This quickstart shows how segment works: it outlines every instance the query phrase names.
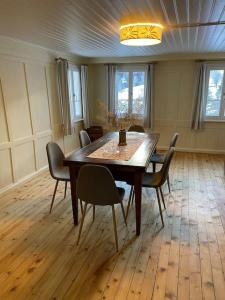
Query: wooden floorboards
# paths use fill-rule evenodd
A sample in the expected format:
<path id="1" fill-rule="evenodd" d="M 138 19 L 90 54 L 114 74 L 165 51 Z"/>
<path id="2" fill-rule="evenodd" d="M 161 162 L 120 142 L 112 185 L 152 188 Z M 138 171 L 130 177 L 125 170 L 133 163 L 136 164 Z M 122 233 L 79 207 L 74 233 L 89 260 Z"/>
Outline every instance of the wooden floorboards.
<path id="1" fill-rule="evenodd" d="M 202 154 L 176 153 L 170 172 L 172 190 L 170 195 L 165 184 L 164 190 L 167 208 L 164 212 L 165 227 L 162 229 L 154 190 L 143 189 L 142 232 L 140 237 L 135 237 L 135 228 L 134 207 L 131 208 L 128 219 L 128 229 L 124 225 L 120 206 L 116 210 L 120 253 L 115 251 L 112 217 L 110 207 L 97 208 L 95 222 L 92 224 L 92 209 L 88 212 L 79 246 L 76 246 L 78 228 L 73 226 L 70 195 L 63 201 L 64 186 L 61 182 L 51 216 L 49 209 L 55 183 L 46 172 L 20 187 L 0 196 L 0 299 L 80 299 L 150 299 L 185 300 L 214 299 L 225 300 L 225 180 L 223 168 L 223 156 Z M 121 183 L 127 189 L 124 204 L 127 205 L 129 187 Z"/>

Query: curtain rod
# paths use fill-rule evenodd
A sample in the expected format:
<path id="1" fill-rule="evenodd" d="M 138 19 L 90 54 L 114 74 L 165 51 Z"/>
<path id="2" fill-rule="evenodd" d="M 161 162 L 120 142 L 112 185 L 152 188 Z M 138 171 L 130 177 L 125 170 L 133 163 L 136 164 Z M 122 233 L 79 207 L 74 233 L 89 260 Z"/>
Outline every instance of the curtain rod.
<path id="1" fill-rule="evenodd" d="M 123 64 L 127 64 L 131 65 L 131 64 L 135 65 L 139 65 L 154 64 L 158 64 L 157 60 L 156 62 L 139 62 L 141 63 L 137 62 L 131 62 L 133 63 L 125 62 L 112 63 L 108 62 L 110 63 L 104 63 L 104 65 L 114 65 Z"/>
<path id="2" fill-rule="evenodd" d="M 176 24 L 168 26 L 168 29 L 177 29 L 188 28 L 197 27 L 212 26 L 225 25 L 225 21 L 222 20 L 222 21 L 205 22 L 204 23 L 202 22 L 189 23 L 177 24 Z"/>
<path id="3" fill-rule="evenodd" d="M 220 58 L 216 59 L 217 58 L 213 59 L 199 59 L 194 61 L 197 62 L 217 62 L 222 61 L 220 62 L 225 62 L 225 58 L 221 59 Z"/>

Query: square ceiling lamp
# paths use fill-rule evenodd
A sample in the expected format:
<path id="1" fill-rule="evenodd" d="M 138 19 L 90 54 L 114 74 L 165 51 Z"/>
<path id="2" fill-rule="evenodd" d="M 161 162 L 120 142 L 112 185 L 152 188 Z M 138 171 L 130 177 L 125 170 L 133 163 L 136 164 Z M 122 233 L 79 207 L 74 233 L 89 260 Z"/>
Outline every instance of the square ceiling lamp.
<path id="1" fill-rule="evenodd" d="M 151 23 L 131 23 L 133 24 L 122 25 L 120 28 L 120 40 L 121 44 L 129 46 L 146 46 L 155 45 L 161 43 L 162 39 L 162 31 L 163 27 L 161 24 Z"/>

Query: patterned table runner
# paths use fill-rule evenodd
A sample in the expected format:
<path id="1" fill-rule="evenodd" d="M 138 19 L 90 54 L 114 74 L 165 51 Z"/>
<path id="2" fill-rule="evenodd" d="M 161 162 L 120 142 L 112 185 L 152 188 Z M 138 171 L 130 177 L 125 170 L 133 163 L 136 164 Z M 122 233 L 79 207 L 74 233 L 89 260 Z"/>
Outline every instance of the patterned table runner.
<path id="1" fill-rule="evenodd" d="M 127 136 L 127 145 L 125 146 L 118 146 L 118 139 L 113 139 L 108 142 L 104 145 L 92 153 L 87 156 L 87 157 L 92 158 L 102 159 L 117 160 L 124 160 L 128 161 L 134 154 L 143 142 L 145 138 L 146 137 L 140 136 L 131 137 L 133 136 Z"/>

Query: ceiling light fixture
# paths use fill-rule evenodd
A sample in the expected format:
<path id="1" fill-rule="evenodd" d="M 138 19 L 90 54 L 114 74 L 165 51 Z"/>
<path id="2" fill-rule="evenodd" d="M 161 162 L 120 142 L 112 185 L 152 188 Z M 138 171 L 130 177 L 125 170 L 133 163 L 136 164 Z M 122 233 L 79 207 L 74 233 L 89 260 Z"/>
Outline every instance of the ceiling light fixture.
<path id="1" fill-rule="evenodd" d="M 120 28 L 120 42 L 125 45 L 132 46 L 144 46 L 155 45 L 161 43 L 162 39 L 162 31 L 163 27 L 161 24 L 151 23 L 131 23 L 133 24 L 122 25 Z"/>

